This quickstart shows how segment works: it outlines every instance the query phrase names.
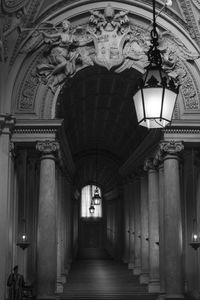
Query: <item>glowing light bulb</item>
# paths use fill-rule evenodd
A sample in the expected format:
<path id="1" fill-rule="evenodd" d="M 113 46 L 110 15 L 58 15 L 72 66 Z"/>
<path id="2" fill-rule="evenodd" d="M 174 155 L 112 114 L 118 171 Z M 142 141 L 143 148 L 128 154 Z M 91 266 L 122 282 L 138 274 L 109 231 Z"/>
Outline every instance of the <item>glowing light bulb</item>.
<path id="1" fill-rule="evenodd" d="M 166 1 L 165 5 L 168 6 L 172 6 L 172 0 L 166 0 Z"/>
<path id="2" fill-rule="evenodd" d="M 25 234 L 22 235 L 22 240 L 23 242 L 26 241 L 27 238 Z"/>
<path id="3" fill-rule="evenodd" d="M 194 234 L 193 237 L 194 241 L 196 242 L 198 237 L 197 234 Z"/>

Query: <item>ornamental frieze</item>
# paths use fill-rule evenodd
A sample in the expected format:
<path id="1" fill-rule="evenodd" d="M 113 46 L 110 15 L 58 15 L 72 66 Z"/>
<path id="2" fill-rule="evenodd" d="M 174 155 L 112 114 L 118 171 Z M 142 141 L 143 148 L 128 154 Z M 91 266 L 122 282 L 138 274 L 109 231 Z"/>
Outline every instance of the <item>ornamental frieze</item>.
<path id="1" fill-rule="evenodd" d="M 28 53 L 39 49 L 43 51 L 43 60 L 36 66 L 38 76 L 41 82 L 45 84 L 55 93 L 58 86 L 62 86 L 64 82 L 75 75 L 80 70 L 89 66 L 98 65 L 118 73 L 131 68 L 138 68 L 142 71 L 148 64 L 148 59 L 147 54 L 151 44 L 150 31 L 143 27 L 130 23 L 128 15 L 129 12 L 124 10 L 114 10 L 110 4 L 103 10 L 91 10 L 91 15 L 86 25 L 73 27 L 71 23 L 66 19 L 56 26 L 50 22 L 41 24 L 40 26 L 31 30 L 20 51 Z M 159 32 L 159 47 L 162 58 L 162 65 L 166 72 L 178 82 L 182 84 L 183 94 L 186 100 L 186 109 L 197 109 L 198 98 L 193 86 L 191 77 L 184 66 L 186 61 L 190 63 L 200 56 L 196 53 L 191 53 L 182 42 L 178 39 L 169 31 Z"/>

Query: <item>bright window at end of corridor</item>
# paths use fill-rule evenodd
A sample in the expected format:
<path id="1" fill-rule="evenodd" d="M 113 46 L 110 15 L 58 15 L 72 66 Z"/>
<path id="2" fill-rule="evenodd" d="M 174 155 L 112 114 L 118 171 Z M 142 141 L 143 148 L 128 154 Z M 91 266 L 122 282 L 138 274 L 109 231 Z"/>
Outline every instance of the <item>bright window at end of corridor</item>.
<path id="1" fill-rule="evenodd" d="M 102 200 L 101 200 L 99 205 L 94 205 L 94 212 L 95 213 L 91 214 L 89 209 L 91 205 L 92 201 L 92 196 L 93 198 L 96 187 L 95 185 L 88 185 L 84 187 L 83 187 L 81 191 L 81 217 L 84 218 L 101 218 L 102 216 Z M 102 197 L 100 188 L 98 187 L 97 186 L 99 193 L 100 197 Z"/>

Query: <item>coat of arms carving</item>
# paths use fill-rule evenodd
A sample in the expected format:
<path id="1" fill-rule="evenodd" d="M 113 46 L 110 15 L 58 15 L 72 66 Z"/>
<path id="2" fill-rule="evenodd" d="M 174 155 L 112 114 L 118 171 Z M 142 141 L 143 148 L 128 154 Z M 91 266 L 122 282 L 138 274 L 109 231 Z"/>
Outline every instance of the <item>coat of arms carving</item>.
<path id="1" fill-rule="evenodd" d="M 127 15 L 128 11 L 119 11 L 116 15 L 114 10 L 110 4 L 108 4 L 103 13 L 95 10 L 91 11 L 91 16 L 89 20 L 88 32 L 90 33 L 93 38 L 95 46 L 96 54 L 94 59 L 97 64 L 106 67 L 108 70 L 115 66 L 119 66 L 124 60 L 123 53 L 123 47 L 130 29 L 129 19 Z"/>

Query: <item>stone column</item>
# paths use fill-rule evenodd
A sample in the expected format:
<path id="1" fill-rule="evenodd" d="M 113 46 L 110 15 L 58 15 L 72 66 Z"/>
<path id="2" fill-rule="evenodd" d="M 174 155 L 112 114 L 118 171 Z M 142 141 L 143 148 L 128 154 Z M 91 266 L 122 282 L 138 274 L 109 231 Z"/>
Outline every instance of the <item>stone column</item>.
<path id="1" fill-rule="evenodd" d="M 159 253 L 160 273 L 160 293 L 163 294 L 165 293 L 165 263 L 164 244 L 164 167 L 163 162 L 160 162 L 158 169 L 159 169 L 159 248 L 160 252 Z"/>
<path id="2" fill-rule="evenodd" d="M 10 257 L 10 251 L 11 251 L 10 247 L 12 246 L 9 240 L 10 235 L 9 232 L 10 227 L 9 220 L 12 207 L 11 196 L 9 192 L 11 188 L 10 181 L 10 164 L 11 160 L 9 152 L 10 148 L 10 139 L 11 129 L 14 124 L 14 120 L 10 117 L 6 115 L 0 115 L 0 173 L 1 171 L 0 180 L 0 242 L 0 299 L 6 299 L 6 292 L 7 288 L 6 283 L 11 266 L 9 261 Z"/>
<path id="3" fill-rule="evenodd" d="M 158 173 L 153 163 L 153 159 L 148 159 L 145 163 L 145 168 L 148 172 L 148 195 L 149 217 L 149 280 L 148 289 L 150 293 L 160 292 L 159 268 L 159 216 L 159 200 L 158 177 Z"/>
<path id="4" fill-rule="evenodd" d="M 134 230 L 135 232 L 134 225 L 135 227 L 134 222 L 134 185 L 132 181 L 130 181 L 128 185 L 128 195 L 129 199 L 130 211 L 129 225 L 130 235 L 129 254 L 129 269 L 133 269 L 134 267 L 134 261 L 135 257 L 134 250 L 135 250 L 134 245 Z"/>
<path id="5" fill-rule="evenodd" d="M 197 213 L 197 220 L 200 220 L 200 166 L 198 163 L 198 171 L 197 178 L 196 195 L 196 199 L 197 203 L 196 201 Z M 198 274 L 197 281 L 198 290 L 198 294 L 200 297 L 200 251 L 198 251 L 196 255 L 197 255 L 197 266 L 198 272 L 197 270 Z M 200 221 L 198 221 L 197 228 L 198 232 L 200 232 Z"/>
<path id="6" fill-rule="evenodd" d="M 141 235 L 140 218 L 141 214 L 140 209 L 140 182 L 139 177 L 136 177 L 134 183 L 134 223 L 135 221 L 134 225 L 135 231 L 134 229 L 135 234 L 134 238 L 135 244 L 135 256 L 133 274 L 136 275 L 140 275 L 141 273 Z"/>
<path id="7" fill-rule="evenodd" d="M 144 174 L 141 175 L 140 183 L 140 187 L 141 195 L 140 193 L 141 201 L 141 266 L 140 283 L 143 284 L 147 284 L 149 281 L 149 246 L 148 239 L 149 235 L 148 228 L 148 183 L 147 176 Z"/>
<path id="8" fill-rule="evenodd" d="M 184 148 L 182 142 L 169 141 L 171 142 L 163 142 L 160 144 L 160 148 L 164 156 L 164 237 L 165 269 L 165 281 L 166 299 L 177 299 L 184 298 L 183 294 L 184 290 L 183 279 L 182 252 L 182 228 L 181 213 L 180 190 L 179 165 L 179 160 L 178 155 Z"/>
<path id="9" fill-rule="evenodd" d="M 71 204 L 72 190 L 71 183 L 68 182 L 66 178 L 65 178 L 63 183 L 64 183 L 65 210 L 65 238 L 66 242 L 65 255 L 65 267 L 64 265 L 65 274 L 68 274 L 71 267 L 72 259 L 72 230 L 71 226 L 72 220 L 71 214 L 72 216 L 72 208 Z"/>
<path id="10" fill-rule="evenodd" d="M 129 248 L 130 236 L 129 219 L 130 216 L 129 215 L 130 210 L 129 207 L 128 187 L 127 183 L 124 187 L 124 237 L 125 235 L 124 248 L 123 261 L 126 263 L 130 262 L 129 261 Z"/>
<path id="11" fill-rule="evenodd" d="M 54 295 L 56 286 L 56 260 L 57 256 L 56 252 L 57 248 L 56 229 L 56 206 L 55 183 L 55 158 L 54 154 L 58 149 L 58 143 L 53 141 L 46 141 L 42 142 L 37 142 L 36 149 L 42 152 L 41 158 L 40 171 L 40 181 L 39 198 L 38 221 L 38 246 L 37 269 L 37 299 L 42 299 L 46 297 L 51 297 Z"/>

